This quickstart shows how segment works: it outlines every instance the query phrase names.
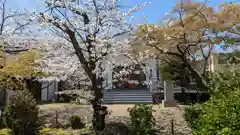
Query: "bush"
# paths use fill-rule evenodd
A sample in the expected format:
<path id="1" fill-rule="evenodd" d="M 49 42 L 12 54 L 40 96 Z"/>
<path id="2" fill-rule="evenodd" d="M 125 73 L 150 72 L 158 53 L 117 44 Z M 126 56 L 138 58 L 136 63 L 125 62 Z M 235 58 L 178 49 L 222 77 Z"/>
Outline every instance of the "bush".
<path id="1" fill-rule="evenodd" d="M 4 120 L 5 126 L 12 130 L 13 134 L 18 135 L 23 135 L 27 134 L 36 135 L 38 132 L 40 126 L 38 116 L 38 110 L 36 102 L 32 95 L 27 91 L 25 90 L 21 91 L 17 91 L 17 94 L 11 97 L 5 109 L 4 110 Z"/>
<path id="2" fill-rule="evenodd" d="M 202 113 L 203 114 L 199 115 L 199 119 L 197 123 L 195 123 L 195 127 L 194 132 L 197 135 L 204 135 L 208 134 L 221 135 L 235 135 L 240 134 L 240 89 L 238 89 L 238 90 L 223 94 L 216 96 L 218 97 L 213 97 L 207 102 L 201 105 L 201 109 Z"/>
<path id="3" fill-rule="evenodd" d="M 74 130 L 58 129 L 54 128 L 45 128 L 41 130 L 40 131 L 40 135 L 75 135 L 85 133 L 89 133 L 90 131 L 88 129 Z"/>
<path id="4" fill-rule="evenodd" d="M 3 118 L 4 117 L 0 116 L 0 129 L 1 129 L 5 128 L 4 121 L 3 122 Z"/>
<path id="5" fill-rule="evenodd" d="M 133 108 L 129 108 L 128 110 L 130 114 L 131 118 L 131 125 L 132 131 L 134 135 L 148 135 L 152 134 L 155 124 L 155 119 L 152 113 L 155 110 L 153 110 L 151 105 L 139 104 L 137 106 L 136 104 Z"/>
<path id="6" fill-rule="evenodd" d="M 185 114 L 186 119 L 190 124 L 193 130 L 194 135 L 236 135 L 240 134 L 240 84 L 240 74 L 227 72 L 224 74 L 222 73 L 209 80 L 209 86 L 211 89 L 212 94 L 210 99 L 206 102 L 195 107 L 188 108 Z"/>
<path id="7" fill-rule="evenodd" d="M 129 128 L 125 123 L 117 122 L 111 122 L 106 124 L 106 128 L 104 130 L 104 134 L 109 135 L 107 134 L 122 135 L 128 135 L 130 134 L 129 129 Z"/>
<path id="8" fill-rule="evenodd" d="M 83 123 L 80 116 L 76 115 L 72 115 L 69 120 L 69 126 L 73 127 L 71 128 L 74 129 L 80 129 L 85 128 L 85 124 Z"/>
<path id="9" fill-rule="evenodd" d="M 76 130 L 69 130 L 63 129 L 59 128 L 61 129 L 51 128 L 44 128 L 39 131 L 39 135 L 76 135 L 85 133 L 89 133 L 89 134 L 91 133 L 90 130 L 86 129 Z M 12 133 L 11 129 L 4 129 L 0 130 L 0 135 L 12 135 Z"/>
<path id="10" fill-rule="evenodd" d="M 191 105 L 187 107 L 184 108 L 184 115 L 183 115 L 189 126 L 193 129 L 197 128 L 196 127 L 196 123 L 198 122 L 199 117 L 202 112 L 201 108 L 200 110 L 200 105 L 198 104 L 194 105 Z"/>
<path id="11" fill-rule="evenodd" d="M 0 131 L 0 135 L 12 135 L 12 133 L 10 129 L 1 129 Z"/>
<path id="12" fill-rule="evenodd" d="M 229 91 L 235 90 L 232 88 L 239 88 L 240 86 L 240 71 L 223 71 L 225 72 L 212 73 L 208 73 L 208 81 L 209 91 L 212 95 L 217 96 L 219 94 L 229 93 Z"/>

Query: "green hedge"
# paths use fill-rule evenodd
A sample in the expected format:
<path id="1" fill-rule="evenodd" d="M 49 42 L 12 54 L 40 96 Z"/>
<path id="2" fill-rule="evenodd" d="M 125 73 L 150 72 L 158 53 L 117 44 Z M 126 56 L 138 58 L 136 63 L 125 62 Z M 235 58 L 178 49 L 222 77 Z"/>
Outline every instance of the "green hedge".
<path id="1" fill-rule="evenodd" d="M 198 105 L 194 105 L 186 108 L 185 111 L 185 115 L 184 115 L 186 120 L 189 124 L 193 131 L 193 135 L 240 135 L 240 78 L 240 74 L 237 72 L 225 72 L 212 76 L 209 81 L 209 86 L 211 89 L 211 99 L 206 102 L 202 104 Z"/>
<path id="2" fill-rule="evenodd" d="M 4 128 L 6 129 L 1 129 L 0 131 L 0 135 L 12 135 L 12 133 L 10 129 L 8 129 Z"/>
<path id="3" fill-rule="evenodd" d="M 45 128 L 41 130 L 40 131 L 40 135 L 72 135 L 79 134 L 83 133 L 90 132 L 88 129 L 74 130 L 61 129 L 49 128 Z M 11 130 L 9 129 L 3 129 L 1 130 L 0 131 L 0 135 L 12 135 L 11 132 Z"/>
<path id="4" fill-rule="evenodd" d="M 40 135 L 54 135 L 52 134 L 57 135 L 73 135 L 82 133 L 86 132 L 90 132 L 89 131 L 88 129 L 72 130 L 62 129 L 49 128 L 45 128 L 41 130 L 40 131 Z"/>
<path id="5" fill-rule="evenodd" d="M 239 135 L 240 133 L 240 88 L 239 90 L 233 91 L 220 95 L 217 97 L 212 97 L 209 101 L 205 103 L 200 106 L 200 110 L 201 110 L 199 114 L 200 114 L 197 121 L 196 119 L 194 125 L 195 125 L 193 130 L 196 135 L 213 135 L 211 134 L 218 135 Z"/>

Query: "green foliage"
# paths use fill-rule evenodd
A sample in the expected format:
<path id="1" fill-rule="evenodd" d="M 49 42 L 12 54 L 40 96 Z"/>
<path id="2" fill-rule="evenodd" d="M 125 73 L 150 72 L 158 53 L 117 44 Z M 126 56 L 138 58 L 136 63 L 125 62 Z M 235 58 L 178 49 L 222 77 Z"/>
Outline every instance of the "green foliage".
<path id="1" fill-rule="evenodd" d="M 160 74 L 162 79 L 165 80 L 171 79 L 172 81 L 173 77 L 172 79 L 173 73 L 173 71 L 171 66 L 166 64 L 161 64 L 161 66 L 159 68 L 161 74 Z"/>
<path id="2" fill-rule="evenodd" d="M 39 135 L 77 135 L 82 133 L 91 132 L 87 129 L 75 130 L 70 130 L 53 128 L 44 128 L 39 131 Z M 0 135 L 12 135 L 11 129 L 3 129 L 1 130 L 0 131 Z M 28 134 L 26 135 L 30 135 L 32 134 Z"/>
<path id="3" fill-rule="evenodd" d="M 6 129 L 1 129 L 0 131 L 0 135 L 12 135 L 12 133 L 10 129 L 8 129 L 4 128 Z"/>
<path id="4" fill-rule="evenodd" d="M 82 121 L 80 116 L 76 115 L 72 115 L 69 120 L 69 125 L 70 127 L 71 125 L 72 129 L 81 129 L 85 127 L 85 125 Z"/>
<path id="5" fill-rule="evenodd" d="M 234 89 L 236 90 L 231 90 L 230 92 L 218 95 L 219 96 L 214 96 L 207 102 L 201 105 L 202 114 L 199 117 L 199 119 L 197 123 L 195 123 L 195 127 L 194 132 L 197 135 L 213 135 L 211 134 L 218 135 L 235 135 L 240 134 L 240 99 L 239 101 L 240 95 L 240 89 Z"/>
<path id="6" fill-rule="evenodd" d="M 61 129 L 51 128 L 45 128 L 41 130 L 40 131 L 40 135 L 75 135 L 87 132 L 89 132 L 89 131 L 88 129 L 74 130 L 69 130 L 63 129 L 59 128 Z"/>
<path id="7" fill-rule="evenodd" d="M 108 134 L 121 135 L 130 135 L 130 130 L 128 125 L 124 123 L 118 122 L 110 122 L 106 124 L 106 126 L 104 130 L 104 134 Z"/>
<path id="8" fill-rule="evenodd" d="M 35 49 L 31 49 L 27 51 L 24 51 L 14 55 L 6 59 L 1 55 L 5 54 L 3 53 L 0 48 L 0 89 L 9 89 L 13 90 L 15 89 L 19 90 L 20 89 L 22 90 L 25 85 L 24 81 L 23 81 L 22 77 L 45 77 L 50 75 L 49 73 L 45 73 L 38 70 L 36 69 L 40 66 L 37 62 L 36 64 L 36 59 L 40 58 L 39 51 L 40 50 Z"/>
<path id="9" fill-rule="evenodd" d="M 11 97 L 4 111 L 4 120 L 6 127 L 7 127 L 12 130 L 15 135 L 22 135 L 29 134 L 34 135 L 38 134 L 38 132 L 40 125 L 38 117 L 38 108 L 35 100 L 33 96 L 26 90 L 22 91 L 17 91 L 17 94 Z"/>
<path id="10" fill-rule="evenodd" d="M 229 71 L 220 72 L 212 74 L 210 72 L 208 75 L 208 86 L 210 91 L 209 91 L 212 95 L 217 96 L 218 94 L 222 94 L 227 93 L 232 90 L 239 89 L 240 87 L 240 72 L 236 70 L 232 71 L 229 70 Z"/>
<path id="11" fill-rule="evenodd" d="M 197 128 L 196 127 L 196 123 L 198 122 L 198 119 L 202 112 L 201 112 L 202 110 L 200 109 L 200 105 L 198 104 L 194 105 L 192 105 L 184 108 L 184 115 L 183 115 L 189 126 L 193 129 Z"/>
<path id="12" fill-rule="evenodd" d="M 1 129 L 5 128 L 4 121 L 3 122 L 3 118 L 4 117 L 0 116 L 0 129 Z M 2 115 L 2 114 L 1 113 L 1 115 Z"/>
<path id="13" fill-rule="evenodd" d="M 227 45 L 231 45 L 239 41 L 237 39 L 229 38 L 230 39 L 226 39 L 224 43 Z"/>
<path id="14" fill-rule="evenodd" d="M 235 65 L 240 64 L 240 52 L 239 51 L 235 51 L 233 52 L 228 54 L 227 60 L 228 60 L 230 64 L 237 64 Z M 240 42 L 240 41 L 239 40 L 239 42 Z"/>
<path id="15" fill-rule="evenodd" d="M 131 118 L 131 125 L 132 131 L 134 135 L 151 135 L 153 131 L 154 127 L 156 123 L 155 124 L 155 119 L 152 113 L 155 110 L 153 110 L 151 105 L 140 104 L 136 104 L 133 108 L 129 108 L 128 110 L 130 114 Z"/>
<path id="16" fill-rule="evenodd" d="M 240 78 L 240 74 L 237 72 L 232 72 L 227 72 L 215 74 L 210 75 L 209 80 L 209 86 L 211 89 L 211 96 L 210 100 L 202 104 L 194 106 L 191 106 L 185 109 L 185 118 L 193 130 L 194 135 L 235 135 L 240 134 L 240 82 L 239 84 Z"/>
<path id="17" fill-rule="evenodd" d="M 165 62 L 162 62 L 159 67 L 161 78 L 161 79 L 166 80 L 172 80 L 179 81 L 181 84 L 187 86 L 185 85 L 189 84 L 190 79 L 190 75 L 191 75 L 189 71 L 185 65 L 184 67 L 184 64 L 180 62 L 179 61 L 179 60 L 172 59 L 169 63 Z"/>

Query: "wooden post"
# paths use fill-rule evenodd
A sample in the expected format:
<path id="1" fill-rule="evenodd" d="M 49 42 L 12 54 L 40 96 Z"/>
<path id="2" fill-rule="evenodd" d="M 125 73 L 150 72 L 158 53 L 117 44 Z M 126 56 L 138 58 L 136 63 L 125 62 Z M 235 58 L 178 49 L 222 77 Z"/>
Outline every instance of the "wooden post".
<path id="1" fill-rule="evenodd" d="M 175 134 L 174 131 L 174 119 L 172 119 L 171 122 L 171 134 L 174 135 Z"/>

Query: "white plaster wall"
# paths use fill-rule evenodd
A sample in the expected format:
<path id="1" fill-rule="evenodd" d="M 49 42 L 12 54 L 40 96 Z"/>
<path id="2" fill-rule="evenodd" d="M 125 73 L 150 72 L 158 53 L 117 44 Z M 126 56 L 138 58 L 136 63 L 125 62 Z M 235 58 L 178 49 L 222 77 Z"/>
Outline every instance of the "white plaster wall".
<path id="1" fill-rule="evenodd" d="M 46 101 L 47 99 L 47 94 L 48 96 L 47 91 L 48 88 L 47 87 L 48 83 L 46 82 L 42 82 L 42 88 L 45 88 L 41 90 L 41 100 Z"/>
<path id="2" fill-rule="evenodd" d="M 59 84 L 55 81 L 53 82 L 42 82 L 42 87 L 41 96 L 41 100 L 45 101 L 52 100 L 56 98 L 55 92 L 57 92 L 58 88 L 57 84 Z"/>
<path id="3" fill-rule="evenodd" d="M 112 89 L 113 85 L 112 84 L 113 79 L 112 78 L 112 72 L 109 72 L 107 76 L 107 80 L 106 83 L 107 81 L 106 86 L 108 89 Z M 111 68 L 111 70 L 112 70 L 112 69 Z"/>
<path id="4" fill-rule="evenodd" d="M 147 60 L 146 64 L 148 71 L 149 75 L 152 75 L 152 78 L 156 78 L 157 76 L 157 63 L 156 59 L 150 58 L 152 59 Z M 150 74 L 150 70 L 152 70 L 152 74 Z"/>
<path id="5" fill-rule="evenodd" d="M 51 100 L 55 98 L 55 82 L 51 83 L 50 81 L 49 84 L 50 85 L 48 89 L 48 100 Z"/>

